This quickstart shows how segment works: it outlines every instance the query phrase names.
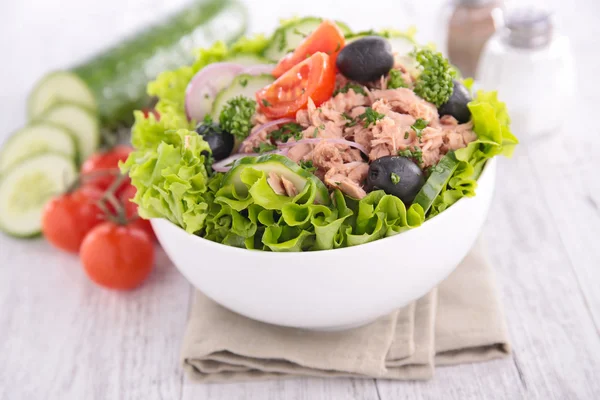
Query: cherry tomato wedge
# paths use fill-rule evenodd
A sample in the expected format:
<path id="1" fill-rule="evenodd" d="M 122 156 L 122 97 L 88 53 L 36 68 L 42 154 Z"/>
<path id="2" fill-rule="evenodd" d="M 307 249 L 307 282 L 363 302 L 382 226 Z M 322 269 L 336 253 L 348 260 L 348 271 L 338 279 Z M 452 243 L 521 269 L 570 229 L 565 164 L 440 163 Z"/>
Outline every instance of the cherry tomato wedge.
<path id="1" fill-rule="evenodd" d="M 330 98 L 334 90 L 335 82 L 335 65 L 327 54 L 322 52 L 318 52 L 296 65 L 272 83 L 256 93 L 256 99 L 261 111 L 270 118 L 294 117 L 297 111 L 306 107 L 310 97 L 317 107 Z"/>
<path id="2" fill-rule="evenodd" d="M 330 55 L 334 67 L 336 60 L 338 54 L 345 44 L 344 34 L 334 22 L 325 20 L 318 26 L 316 30 L 306 37 L 303 41 L 293 52 L 288 54 L 278 62 L 272 73 L 274 77 L 278 78 L 293 67 L 312 55 L 318 52 L 323 52 Z"/>

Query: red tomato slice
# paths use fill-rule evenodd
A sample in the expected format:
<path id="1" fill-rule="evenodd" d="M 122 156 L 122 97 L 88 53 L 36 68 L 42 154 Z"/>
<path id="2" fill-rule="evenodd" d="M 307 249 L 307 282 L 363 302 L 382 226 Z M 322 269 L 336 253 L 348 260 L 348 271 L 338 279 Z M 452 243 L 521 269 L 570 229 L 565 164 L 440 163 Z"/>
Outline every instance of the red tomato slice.
<path id="1" fill-rule="evenodd" d="M 274 77 L 278 78 L 293 67 L 314 54 L 318 52 L 323 52 L 331 56 L 332 63 L 335 67 L 335 62 L 338 54 L 345 44 L 345 40 L 344 35 L 337 25 L 331 21 L 326 20 L 321 23 L 317 29 L 304 39 L 302 43 L 292 52 L 279 61 L 272 73 Z"/>
<path id="2" fill-rule="evenodd" d="M 327 54 L 322 52 L 317 52 L 292 68 L 274 82 L 256 93 L 256 99 L 261 111 L 270 118 L 295 117 L 296 111 L 307 107 L 309 96 L 317 107 L 330 98 L 334 90 L 335 82 L 335 65 Z"/>

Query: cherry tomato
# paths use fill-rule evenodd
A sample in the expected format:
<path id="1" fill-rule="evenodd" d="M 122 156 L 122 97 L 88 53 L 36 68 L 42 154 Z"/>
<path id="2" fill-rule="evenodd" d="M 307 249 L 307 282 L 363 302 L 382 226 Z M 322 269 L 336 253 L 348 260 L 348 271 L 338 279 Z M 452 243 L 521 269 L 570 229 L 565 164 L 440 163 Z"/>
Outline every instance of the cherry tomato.
<path id="1" fill-rule="evenodd" d="M 120 199 L 125 208 L 127 218 L 132 220 L 130 224 L 134 225 L 143 230 L 154 240 L 156 240 L 156 237 L 152 227 L 150 221 L 142 218 L 138 218 L 138 205 L 130 200 L 135 196 L 137 189 L 133 186 L 128 184 L 128 187 L 124 189 L 121 195 Z"/>
<path id="2" fill-rule="evenodd" d="M 317 52 L 307 59 L 296 65 L 272 83 L 256 93 L 256 98 L 261 111 L 270 118 L 294 117 L 297 111 L 306 107 L 310 96 L 317 107 L 332 96 L 335 84 L 335 64 L 331 62 L 329 56 L 322 52 Z"/>
<path id="3" fill-rule="evenodd" d="M 74 253 L 77 253 L 80 249 L 81 244 L 89 231 L 104 220 L 103 214 L 95 203 L 102 197 L 103 192 L 94 187 L 83 187 L 71 193 L 68 193 L 51 199 L 45 206 L 42 217 L 42 231 L 46 239 L 54 246 L 62 250 Z"/>
<path id="4" fill-rule="evenodd" d="M 97 187 L 102 190 L 106 190 L 117 177 L 114 173 L 117 172 L 119 161 L 125 161 L 133 149 L 129 146 L 125 145 L 119 145 L 107 151 L 95 153 L 85 161 L 81 168 L 81 174 L 89 178 L 89 184 Z M 123 185 L 128 184 L 128 179 L 126 179 Z M 123 186 L 121 186 L 118 191 L 122 190 Z"/>
<path id="5" fill-rule="evenodd" d="M 274 77 L 278 78 L 293 67 L 312 55 L 318 52 L 323 52 L 330 55 L 332 64 L 336 66 L 336 59 L 338 54 L 345 44 L 345 40 L 344 35 L 337 25 L 331 21 L 326 20 L 321 23 L 317 29 L 304 39 L 302 43 L 291 53 L 287 54 L 284 58 L 279 61 L 272 73 Z"/>
<path id="6" fill-rule="evenodd" d="M 93 229 L 85 238 L 82 244 L 80 255 L 84 269 L 89 278 L 96 283 L 107 288 L 123 290 L 133 289 L 141 284 L 148 276 L 152 269 L 154 261 L 154 242 L 144 231 L 133 225 L 119 225 L 112 222 L 104 222 Z"/>

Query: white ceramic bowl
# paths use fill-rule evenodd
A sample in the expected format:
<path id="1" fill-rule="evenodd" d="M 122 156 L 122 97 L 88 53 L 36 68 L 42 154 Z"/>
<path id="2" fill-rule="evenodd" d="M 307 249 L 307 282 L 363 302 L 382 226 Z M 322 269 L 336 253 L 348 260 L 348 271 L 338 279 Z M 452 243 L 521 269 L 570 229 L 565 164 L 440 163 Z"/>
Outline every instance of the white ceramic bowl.
<path id="1" fill-rule="evenodd" d="M 358 246 L 333 250 L 297 253 L 280 253 L 253 251 L 226 246 L 189 234 L 165 219 L 154 219 L 152 224 L 161 244 L 170 258 L 185 277 L 197 288 L 221 305 L 240 314 L 263 322 L 292 327 L 325 330 L 343 329 L 367 323 L 424 295 L 450 274 L 466 255 L 478 236 L 486 218 L 494 190 L 496 162 L 492 159 L 486 166 L 478 181 L 477 196 L 470 198 L 463 198 L 447 210 L 416 228 L 398 235 Z"/>

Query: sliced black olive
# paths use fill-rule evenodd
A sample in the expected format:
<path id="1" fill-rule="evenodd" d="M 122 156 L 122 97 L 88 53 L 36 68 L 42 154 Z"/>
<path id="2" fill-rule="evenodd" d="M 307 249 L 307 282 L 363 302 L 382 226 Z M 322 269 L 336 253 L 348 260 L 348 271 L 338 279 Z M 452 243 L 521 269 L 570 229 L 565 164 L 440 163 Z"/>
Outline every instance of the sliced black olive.
<path id="1" fill-rule="evenodd" d="M 411 204 L 425 182 L 424 175 L 422 171 L 417 164 L 408 158 L 400 156 L 385 156 L 372 162 L 369 168 L 366 187 L 368 191 L 378 190 L 382 190 L 386 193 L 399 197 L 403 202 L 407 206 Z"/>
<path id="2" fill-rule="evenodd" d="M 365 83 L 374 81 L 385 75 L 390 71 L 394 64 L 394 59 L 391 46 L 388 40 L 377 36 L 367 36 L 347 44 L 339 53 L 336 62 L 337 67 L 342 74 L 347 78 L 354 81 Z"/>
<path id="3" fill-rule="evenodd" d="M 471 117 L 471 113 L 467 106 L 472 99 L 468 90 L 461 82 L 454 80 L 453 83 L 453 92 L 449 100 L 438 108 L 439 116 L 448 115 L 452 116 L 460 123 L 465 123 L 469 121 Z"/>
<path id="4" fill-rule="evenodd" d="M 203 123 L 197 126 L 196 131 L 199 135 L 202 135 L 204 140 L 208 143 L 212 151 L 213 158 L 218 161 L 228 157 L 232 152 L 234 145 L 234 138 L 232 134 L 222 130 L 218 124 L 210 123 Z"/>

